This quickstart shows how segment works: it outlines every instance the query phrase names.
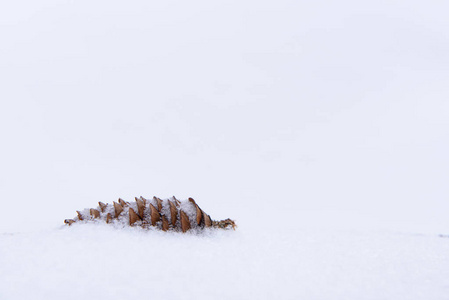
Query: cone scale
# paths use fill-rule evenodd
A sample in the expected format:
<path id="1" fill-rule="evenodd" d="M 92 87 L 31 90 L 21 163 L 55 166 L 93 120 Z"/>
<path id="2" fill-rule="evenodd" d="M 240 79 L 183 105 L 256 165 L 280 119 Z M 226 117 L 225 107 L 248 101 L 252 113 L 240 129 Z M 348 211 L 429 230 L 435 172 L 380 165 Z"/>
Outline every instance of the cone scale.
<path id="1" fill-rule="evenodd" d="M 146 228 L 153 227 L 165 231 L 175 231 L 186 232 L 190 230 L 199 230 L 210 227 L 215 228 L 231 228 L 235 229 L 236 226 L 234 221 L 230 219 L 219 221 L 215 221 L 199 207 L 193 198 L 189 198 L 185 201 L 181 201 L 173 197 L 169 199 L 162 199 L 155 197 L 151 200 L 141 197 L 139 198 L 135 197 L 135 201 L 129 202 L 119 198 L 117 202 L 113 201 L 112 205 L 98 201 L 99 207 L 77 211 L 77 216 L 72 219 L 67 219 L 63 222 L 69 226 L 79 222 L 81 223 L 92 222 L 104 222 L 108 224 L 122 224 L 132 226 L 140 226 Z"/>

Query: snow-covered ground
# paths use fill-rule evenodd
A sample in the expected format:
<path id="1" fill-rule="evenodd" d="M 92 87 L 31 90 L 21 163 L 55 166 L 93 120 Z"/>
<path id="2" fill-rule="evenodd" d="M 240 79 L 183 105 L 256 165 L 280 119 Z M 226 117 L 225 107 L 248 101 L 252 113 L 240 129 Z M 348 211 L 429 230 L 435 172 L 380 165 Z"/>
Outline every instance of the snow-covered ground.
<path id="1" fill-rule="evenodd" d="M 449 299 L 449 238 L 438 237 L 449 234 L 449 1 L 379 0 L 327 0 L 164 0 L 16 0 L 0 2 L 0 299 L 127 299 L 133 296 L 152 299 L 426 299 Z M 97 206 L 98 201 L 111 203 L 120 197 L 129 201 L 139 196 L 186 199 L 191 196 L 214 219 L 234 218 L 239 226 L 235 232 L 210 232 L 200 236 L 122 229 L 93 225 L 61 227 L 64 219 L 75 217 L 75 211 Z"/>
<path id="2" fill-rule="evenodd" d="M 135 298 L 158 299 L 377 299 L 446 299 L 449 292 L 449 239 L 432 235 L 377 231 L 315 230 L 278 226 L 242 227 L 235 231 L 213 231 L 197 235 L 140 230 L 136 228 L 120 230 L 104 225 L 75 225 L 69 227 L 30 233 L 0 234 L 0 299 L 130 299 Z"/>

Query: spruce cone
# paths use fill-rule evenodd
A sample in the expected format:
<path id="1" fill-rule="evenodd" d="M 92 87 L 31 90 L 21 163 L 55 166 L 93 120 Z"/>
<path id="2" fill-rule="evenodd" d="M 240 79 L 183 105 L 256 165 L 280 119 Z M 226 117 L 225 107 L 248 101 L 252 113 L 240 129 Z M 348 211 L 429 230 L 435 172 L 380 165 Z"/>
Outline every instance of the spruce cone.
<path id="1" fill-rule="evenodd" d="M 81 221 L 103 221 L 107 223 L 117 223 L 126 224 L 132 226 L 141 226 L 145 228 L 153 226 L 164 231 L 170 230 L 186 232 L 191 229 L 202 229 L 206 227 L 219 228 L 231 228 L 235 229 L 236 225 L 234 221 L 230 219 L 219 221 L 212 220 L 196 203 L 191 197 L 186 201 L 179 201 L 173 196 L 172 198 L 163 200 L 154 196 L 152 200 L 148 200 L 142 197 L 135 198 L 135 202 L 131 203 L 127 202 L 119 197 L 118 202 L 114 201 L 112 205 L 99 202 L 99 206 L 95 209 L 86 209 L 82 211 L 77 211 L 77 216 L 73 219 L 66 219 L 64 222 L 69 225 Z"/>

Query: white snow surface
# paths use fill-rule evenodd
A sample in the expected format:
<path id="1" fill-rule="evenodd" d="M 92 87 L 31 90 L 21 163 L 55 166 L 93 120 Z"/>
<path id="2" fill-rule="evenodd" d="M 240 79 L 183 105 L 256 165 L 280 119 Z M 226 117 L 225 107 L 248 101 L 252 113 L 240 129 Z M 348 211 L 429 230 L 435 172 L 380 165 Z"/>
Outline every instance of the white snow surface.
<path id="1" fill-rule="evenodd" d="M 0 299 L 234 299 L 408 299 L 447 299 L 449 288 L 449 239 L 433 235 L 373 231 L 317 230 L 261 226 L 241 227 L 236 231 L 209 230 L 199 234 L 186 234 L 126 227 L 121 229 L 98 223 L 94 224 L 79 224 L 68 227 L 31 233 L 0 234 Z"/>

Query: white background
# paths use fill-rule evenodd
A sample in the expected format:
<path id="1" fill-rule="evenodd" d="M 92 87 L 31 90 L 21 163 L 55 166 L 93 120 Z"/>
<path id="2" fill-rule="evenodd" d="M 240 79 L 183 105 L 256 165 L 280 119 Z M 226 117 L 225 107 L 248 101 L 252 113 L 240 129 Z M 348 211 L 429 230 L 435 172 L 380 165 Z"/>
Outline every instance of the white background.
<path id="1" fill-rule="evenodd" d="M 351 227 L 369 226 L 405 230 L 440 232 L 449 230 L 449 171 L 449 36 L 448 6 L 445 1 L 251 1 L 77 1 L 3 1 L 0 5 L 0 133 L 1 137 L 0 162 L 1 230 L 7 232 L 58 226 L 77 209 L 95 206 L 98 200 L 110 202 L 120 197 L 130 200 L 135 196 L 193 197 L 215 218 L 232 217 L 242 223 L 252 223 L 255 216 L 267 222 L 269 211 L 275 211 L 275 223 L 287 218 L 292 226 L 312 224 Z"/>
<path id="2" fill-rule="evenodd" d="M 449 271 L 449 240 L 438 236 L 449 234 L 449 4 L 445 1 L 356 1 L 220 0 L 214 1 L 88 0 L 14 0 L 0 3 L 0 299 L 220 299 L 386 299 L 447 299 Z M 63 219 L 75 217 L 75 210 L 97 206 L 97 201 L 111 202 L 121 197 L 129 201 L 138 196 L 192 198 L 214 219 L 234 218 L 239 226 L 236 232 L 208 232 L 198 235 L 141 231 L 136 228 L 116 229 L 101 225 L 63 227 Z"/>

